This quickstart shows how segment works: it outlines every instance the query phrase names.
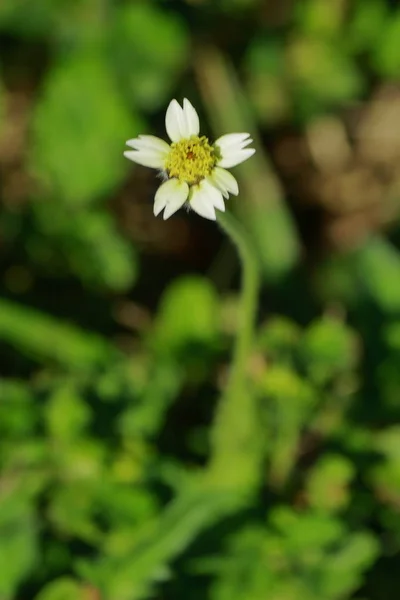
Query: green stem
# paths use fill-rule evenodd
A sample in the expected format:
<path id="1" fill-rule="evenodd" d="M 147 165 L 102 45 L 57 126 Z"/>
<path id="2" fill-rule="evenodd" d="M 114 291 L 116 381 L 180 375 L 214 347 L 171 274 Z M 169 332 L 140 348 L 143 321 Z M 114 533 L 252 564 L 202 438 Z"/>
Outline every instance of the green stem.
<path id="1" fill-rule="evenodd" d="M 217 409 L 212 436 L 212 454 L 209 474 L 220 483 L 247 488 L 256 484 L 259 476 L 259 435 L 257 435 L 258 423 L 254 396 L 250 388 L 247 376 L 250 355 L 252 350 L 259 284 L 259 271 L 256 256 L 251 241 L 242 227 L 231 213 L 218 213 L 218 222 L 236 246 L 242 265 L 242 286 L 237 337 L 235 343 L 229 379 Z"/>

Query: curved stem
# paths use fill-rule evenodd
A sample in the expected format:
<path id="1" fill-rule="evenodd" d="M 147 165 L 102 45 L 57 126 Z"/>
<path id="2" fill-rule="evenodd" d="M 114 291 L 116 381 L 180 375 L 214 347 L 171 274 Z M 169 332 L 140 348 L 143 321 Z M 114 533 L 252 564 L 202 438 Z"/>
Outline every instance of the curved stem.
<path id="1" fill-rule="evenodd" d="M 228 213 L 218 213 L 218 222 L 237 247 L 242 266 L 242 285 L 238 328 L 228 382 L 217 409 L 212 436 L 212 454 L 210 468 L 210 474 L 226 484 L 246 487 L 255 485 L 258 479 L 259 465 L 259 435 L 257 435 L 258 423 L 254 396 L 250 390 L 247 378 L 248 363 L 252 348 L 259 286 L 259 271 L 256 256 L 251 241 L 244 230 L 234 216 Z"/>

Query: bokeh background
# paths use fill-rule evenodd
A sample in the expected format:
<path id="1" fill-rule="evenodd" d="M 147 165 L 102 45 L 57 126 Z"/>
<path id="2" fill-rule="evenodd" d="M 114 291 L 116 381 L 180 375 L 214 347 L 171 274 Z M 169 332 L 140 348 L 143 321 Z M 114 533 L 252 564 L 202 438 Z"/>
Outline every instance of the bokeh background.
<path id="1" fill-rule="evenodd" d="M 346 600 L 395 600 L 400 591 L 400 6 L 391 0 L 1 0 L 0 7 L 0 287 L 0 600 Z M 233 131 L 251 131 L 258 151 L 251 161 L 235 169 L 242 193 L 228 203 L 251 235 L 259 257 L 263 282 L 248 392 L 257 401 L 262 465 L 257 494 L 239 506 L 207 487 L 190 497 L 191 482 L 208 462 L 214 411 L 225 382 L 238 320 L 239 263 L 235 251 L 216 225 L 182 210 L 166 222 L 152 216 L 152 201 L 158 182 L 152 170 L 134 166 L 122 156 L 126 140 L 144 132 L 164 137 L 164 112 L 171 98 L 189 97 L 201 115 L 204 133 L 214 137 Z"/>

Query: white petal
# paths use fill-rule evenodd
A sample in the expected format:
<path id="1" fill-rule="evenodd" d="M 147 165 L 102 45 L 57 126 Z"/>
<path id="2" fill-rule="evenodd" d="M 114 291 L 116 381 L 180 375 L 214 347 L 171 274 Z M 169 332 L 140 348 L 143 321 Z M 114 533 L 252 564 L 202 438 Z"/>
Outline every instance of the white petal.
<path id="1" fill-rule="evenodd" d="M 177 201 L 179 200 L 175 198 L 170 203 L 169 202 L 165 208 L 163 215 L 163 219 L 165 220 L 167 219 L 180 209 L 183 205 L 185 201 L 183 202 Z"/>
<path id="2" fill-rule="evenodd" d="M 138 150 L 126 151 L 123 153 L 125 157 L 137 163 L 138 164 L 152 168 L 161 169 L 164 167 L 165 157 L 165 153 L 158 150 L 152 149 L 148 149 L 144 150 Z"/>
<path id="3" fill-rule="evenodd" d="M 249 158 L 255 153 L 255 149 L 246 149 L 230 151 L 225 151 L 222 156 L 222 157 L 218 163 L 218 166 L 225 168 L 230 168 L 235 166 L 243 162 Z"/>
<path id="4" fill-rule="evenodd" d="M 165 124 L 167 133 L 170 138 L 173 142 L 178 142 L 181 138 L 181 122 L 182 118 L 181 114 L 182 110 L 178 103 L 175 99 L 170 102 L 166 114 Z"/>
<path id="5" fill-rule="evenodd" d="M 250 134 L 246 133 L 234 133 L 230 134 L 227 134 L 221 137 L 216 140 L 215 145 L 219 146 L 222 151 L 233 146 L 240 148 L 243 147 L 243 143 L 247 144 L 246 143 L 246 139 L 250 138 Z"/>
<path id="6" fill-rule="evenodd" d="M 225 210 L 225 206 L 222 194 L 222 192 L 215 186 L 211 177 L 210 177 L 200 183 L 200 187 L 204 193 L 208 195 L 214 207 L 224 212 Z"/>
<path id="7" fill-rule="evenodd" d="M 185 116 L 185 113 L 181 107 L 175 99 L 171 101 L 171 102 L 167 110 L 166 117 L 166 129 L 170 139 L 174 142 L 190 137 L 190 131 L 189 124 Z"/>
<path id="8" fill-rule="evenodd" d="M 191 207 L 196 213 L 205 218 L 212 220 L 216 220 L 215 210 L 214 208 L 212 199 L 203 188 L 202 184 L 191 187 L 191 193 L 189 198 L 189 202 Z"/>
<path id="9" fill-rule="evenodd" d="M 223 197 L 221 192 L 218 192 L 218 196 L 215 196 L 214 200 L 213 198 L 213 204 L 215 208 L 222 212 L 225 212 L 225 205 Z"/>
<path id="10" fill-rule="evenodd" d="M 183 102 L 183 110 L 187 126 L 188 136 L 189 137 L 193 135 L 198 135 L 200 130 L 200 124 L 198 115 L 196 111 L 190 102 L 190 101 L 185 98 Z"/>
<path id="11" fill-rule="evenodd" d="M 234 176 L 228 171 L 224 169 L 219 167 L 215 167 L 213 171 L 211 176 L 214 184 L 222 193 L 227 198 L 229 194 L 238 195 L 239 191 L 238 184 Z"/>
<path id="12" fill-rule="evenodd" d="M 137 150 L 158 150 L 166 154 L 170 151 L 170 147 L 168 143 L 161 139 L 157 137 L 149 135 L 139 135 L 138 137 L 127 141 L 126 144 L 131 147 Z"/>
<path id="13" fill-rule="evenodd" d="M 179 180 L 172 178 L 163 183 L 156 192 L 153 210 L 156 217 L 165 207 L 163 218 L 166 219 L 179 209 L 187 200 L 189 193 L 189 185 L 185 182 L 179 182 Z"/>

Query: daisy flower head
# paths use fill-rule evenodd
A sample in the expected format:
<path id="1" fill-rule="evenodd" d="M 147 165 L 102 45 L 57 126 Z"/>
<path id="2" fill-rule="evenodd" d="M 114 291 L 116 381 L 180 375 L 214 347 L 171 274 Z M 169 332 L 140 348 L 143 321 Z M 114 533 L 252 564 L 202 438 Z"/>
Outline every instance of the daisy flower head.
<path id="1" fill-rule="evenodd" d="M 224 199 L 228 198 L 230 194 L 237 195 L 239 190 L 235 177 L 226 169 L 238 165 L 254 154 L 255 149 L 246 147 L 253 142 L 248 133 L 235 133 L 224 135 L 211 144 L 206 136 L 200 136 L 200 126 L 198 114 L 190 102 L 184 99 L 182 108 L 176 100 L 172 100 L 168 107 L 165 120 L 167 133 L 171 141 L 170 145 L 160 138 L 150 135 L 140 135 L 136 138 L 127 141 L 127 145 L 133 149 L 124 152 L 124 156 L 137 163 L 160 171 L 164 180 L 157 191 L 154 200 L 154 215 L 158 215 L 163 211 L 163 218 L 167 219 L 184 205 L 188 206 L 201 216 L 216 221 L 215 209 L 225 211 Z"/>

